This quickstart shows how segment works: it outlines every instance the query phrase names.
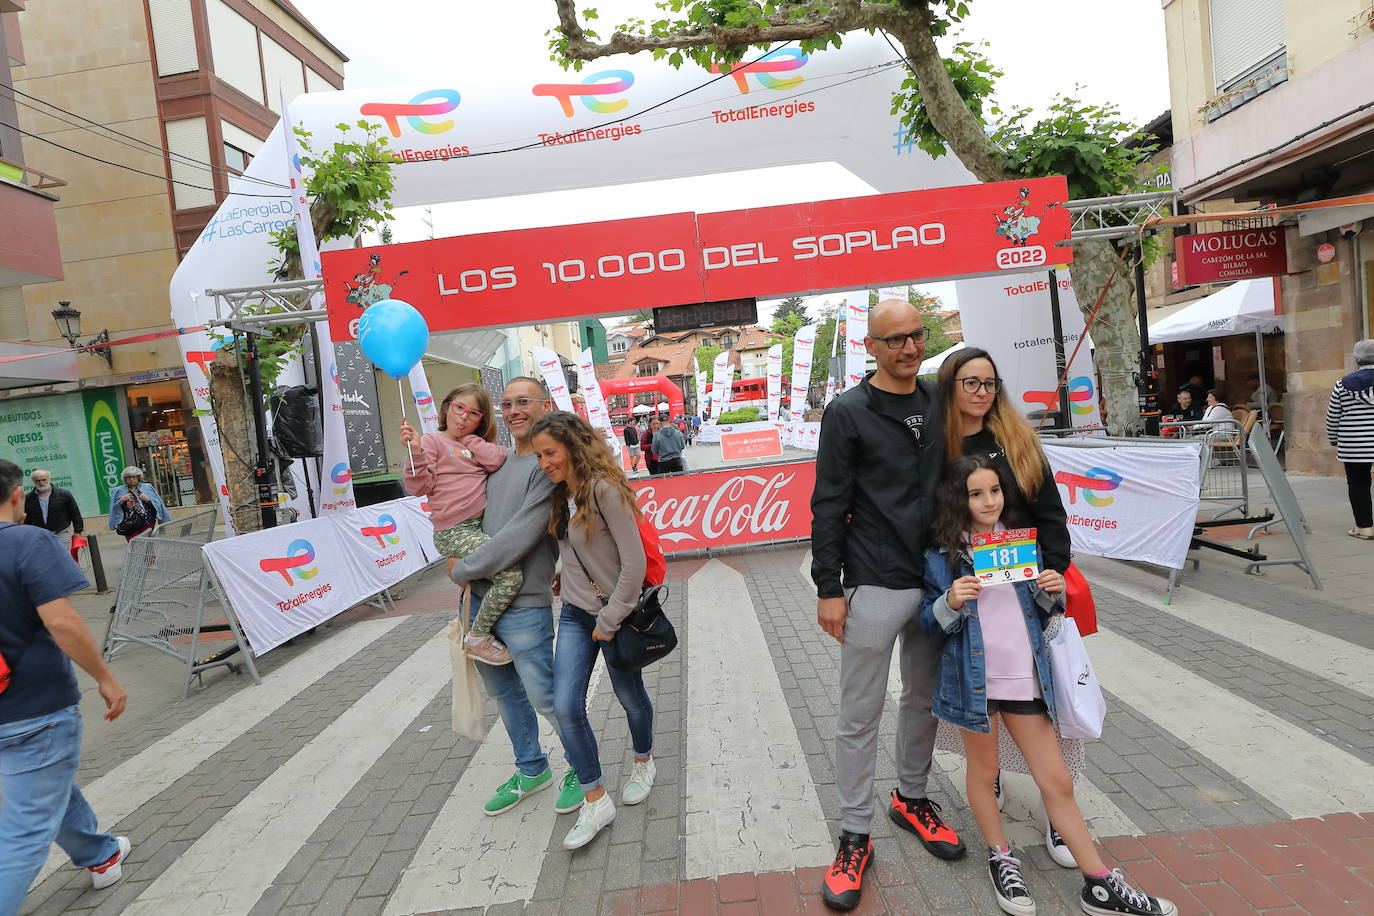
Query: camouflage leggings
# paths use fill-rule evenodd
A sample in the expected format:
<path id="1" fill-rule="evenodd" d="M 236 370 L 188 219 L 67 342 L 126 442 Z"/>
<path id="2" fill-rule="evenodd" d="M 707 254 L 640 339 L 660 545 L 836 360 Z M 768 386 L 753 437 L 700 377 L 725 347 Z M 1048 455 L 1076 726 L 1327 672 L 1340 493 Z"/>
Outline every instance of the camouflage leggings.
<path id="1" fill-rule="evenodd" d="M 523 573 L 518 565 L 500 571 L 491 577 L 491 586 L 483 597 L 478 613 L 469 630 L 472 635 L 485 636 L 491 634 L 493 624 L 509 606 L 519 592 L 523 582 Z M 482 516 L 480 515 L 434 534 L 434 544 L 447 557 L 464 558 L 489 541 L 489 537 L 482 529 Z"/>

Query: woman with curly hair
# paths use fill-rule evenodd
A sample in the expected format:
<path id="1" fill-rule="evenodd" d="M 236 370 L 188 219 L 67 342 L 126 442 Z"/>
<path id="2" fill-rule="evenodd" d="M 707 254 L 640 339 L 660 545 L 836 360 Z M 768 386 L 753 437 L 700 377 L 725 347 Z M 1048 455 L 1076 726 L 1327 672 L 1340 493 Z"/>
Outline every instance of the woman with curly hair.
<path id="1" fill-rule="evenodd" d="M 647 563 L 638 526 L 640 515 L 635 494 L 599 431 L 574 413 L 556 412 L 543 417 L 532 429 L 532 444 L 542 469 L 554 484 L 549 530 L 559 542 L 562 570 L 554 586 L 562 601 L 554 660 L 555 715 L 561 740 L 586 795 L 577 822 L 562 842 L 565 849 L 583 847 L 615 819 L 615 806 L 604 788 L 597 744 L 586 711 L 588 686 L 596 661 L 639 599 Z M 626 714 L 634 753 L 630 776 L 622 788 L 622 803 L 633 806 L 647 799 L 655 778 L 653 757 L 653 707 L 640 672 L 628 672 L 606 665 L 611 684 Z"/>

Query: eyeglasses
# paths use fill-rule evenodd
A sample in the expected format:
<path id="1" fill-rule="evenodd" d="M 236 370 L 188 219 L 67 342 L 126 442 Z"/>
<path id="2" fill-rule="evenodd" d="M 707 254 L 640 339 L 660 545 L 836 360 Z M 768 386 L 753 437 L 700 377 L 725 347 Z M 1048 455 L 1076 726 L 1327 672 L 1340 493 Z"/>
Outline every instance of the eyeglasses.
<path id="1" fill-rule="evenodd" d="M 514 400 L 504 400 L 500 402 L 499 407 L 500 412 L 504 414 L 509 412 L 513 409 L 517 409 L 521 411 L 526 411 L 531 404 L 543 401 L 546 399 L 537 398 L 522 397 Z"/>
<path id="2" fill-rule="evenodd" d="M 885 343 L 890 350 L 900 350 L 904 348 L 908 339 L 917 344 L 921 344 L 929 338 L 930 328 L 921 327 L 910 333 L 892 335 L 885 337 L 875 338 Z"/>
<path id="3" fill-rule="evenodd" d="M 956 379 L 960 384 L 964 392 L 970 394 L 977 393 L 981 389 L 986 392 L 994 394 L 1001 390 L 1002 380 L 996 377 L 981 380 L 971 376 Z"/>
<path id="4" fill-rule="evenodd" d="M 463 419 L 470 417 L 475 417 L 480 419 L 483 415 L 483 411 L 477 410 L 469 409 L 456 402 L 449 404 L 449 410 L 457 413 Z"/>

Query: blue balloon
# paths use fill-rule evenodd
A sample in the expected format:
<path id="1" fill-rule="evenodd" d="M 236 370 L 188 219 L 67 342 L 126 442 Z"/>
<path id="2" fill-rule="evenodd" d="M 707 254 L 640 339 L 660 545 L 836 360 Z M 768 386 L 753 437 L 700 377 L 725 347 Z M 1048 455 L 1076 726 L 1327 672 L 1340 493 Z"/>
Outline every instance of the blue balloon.
<path id="1" fill-rule="evenodd" d="M 422 314 L 410 304 L 396 299 L 379 300 L 363 312 L 358 325 L 358 340 L 363 353 L 377 366 L 393 378 L 401 379 L 420 361 L 428 344 L 429 330 Z"/>

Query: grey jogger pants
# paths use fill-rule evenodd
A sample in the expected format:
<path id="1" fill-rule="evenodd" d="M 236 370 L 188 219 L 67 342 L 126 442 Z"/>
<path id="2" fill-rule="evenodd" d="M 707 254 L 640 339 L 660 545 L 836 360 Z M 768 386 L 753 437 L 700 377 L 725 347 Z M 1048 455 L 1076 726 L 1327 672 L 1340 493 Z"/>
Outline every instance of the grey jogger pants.
<path id="1" fill-rule="evenodd" d="M 937 727 L 931 708 L 941 646 L 920 629 L 918 617 L 922 594 L 920 589 L 893 590 L 874 586 L 862 586 L 846 591 L 848 609 L 841 652 L 840 697 L 836 733 L 836 779 L 842 830 L 868 835 L 875 808 L 874 785 L 880 721 L 885 701 L 893 648 L 900 636 L 901 693 L 898 708 L 896 759 L 900 792 L 910 798 L 925 797 Z"/>

